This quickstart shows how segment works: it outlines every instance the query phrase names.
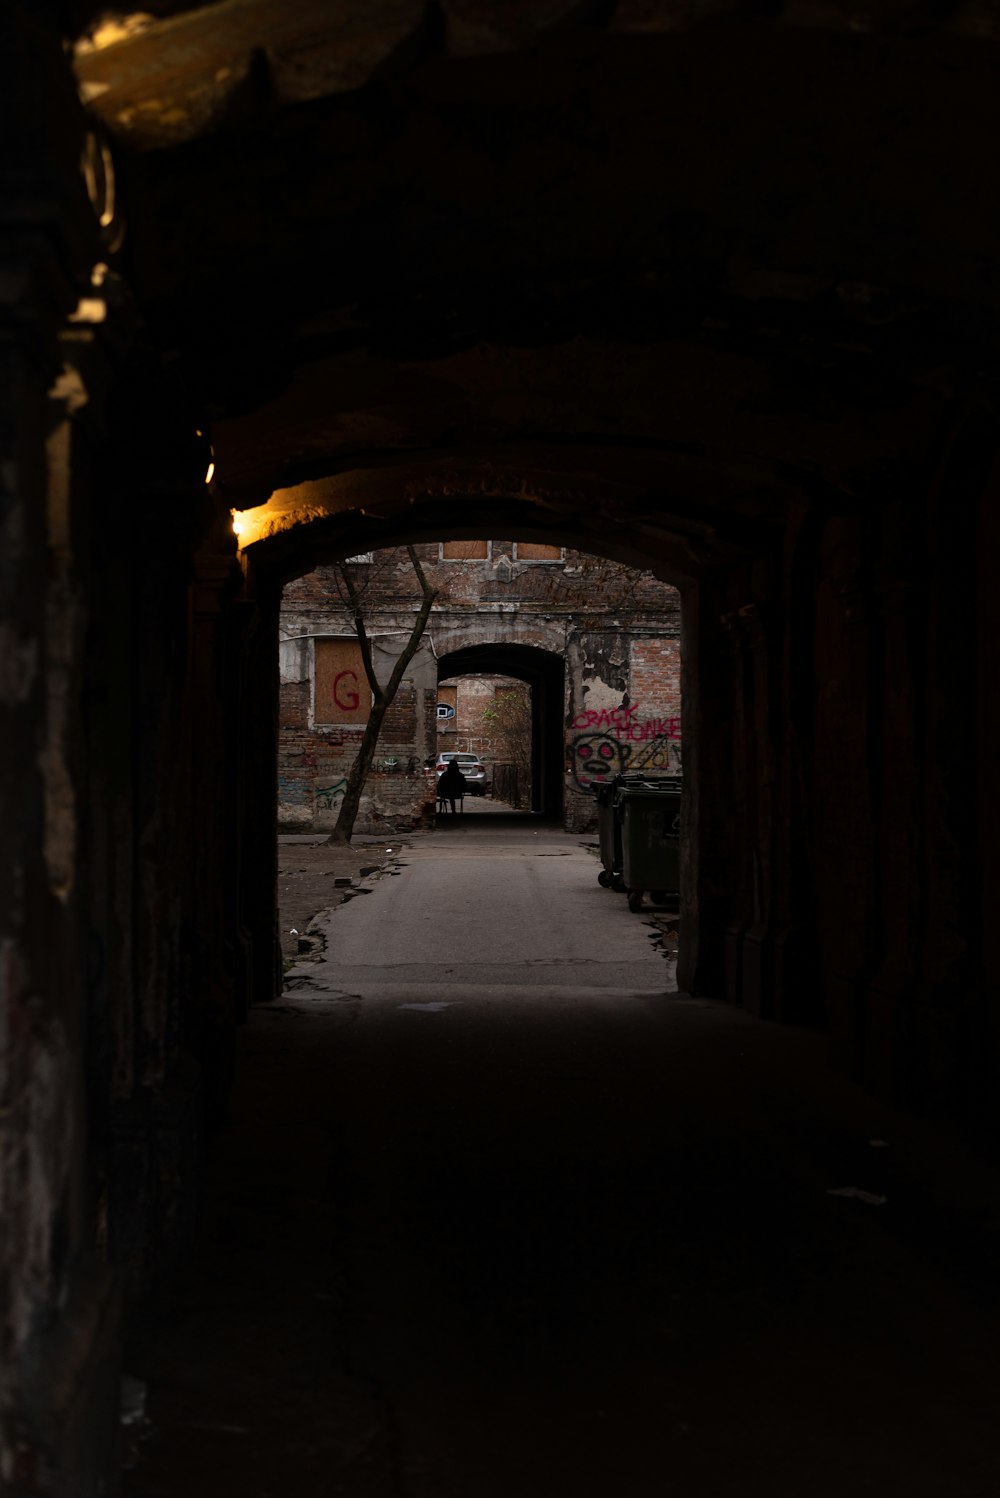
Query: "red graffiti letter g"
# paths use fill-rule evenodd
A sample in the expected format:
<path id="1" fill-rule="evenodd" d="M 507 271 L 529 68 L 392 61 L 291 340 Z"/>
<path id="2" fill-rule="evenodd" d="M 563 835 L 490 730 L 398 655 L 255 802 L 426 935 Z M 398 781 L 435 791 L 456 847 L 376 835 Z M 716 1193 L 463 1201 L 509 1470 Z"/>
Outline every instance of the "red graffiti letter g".
<path id="1" fill-rule="evenodd" d="M 333 695 L 336 706 L 343 710 L 352 711 L 358 707 L 360 699 L 357 689 L 357 676 L 354 671 L 346 670 L 340 672 L 335 676 L 333 686 Z M 348 686 L 342 686 L 348 679 L 354 685 Z"/>

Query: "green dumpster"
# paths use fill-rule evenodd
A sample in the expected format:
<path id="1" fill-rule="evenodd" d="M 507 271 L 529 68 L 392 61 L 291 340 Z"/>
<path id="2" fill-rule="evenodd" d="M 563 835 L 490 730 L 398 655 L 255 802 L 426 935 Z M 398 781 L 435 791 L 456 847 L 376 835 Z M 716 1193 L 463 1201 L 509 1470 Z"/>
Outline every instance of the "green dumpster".
<path id="1" fill-rule="evenodd" d="M 612 886 L 616 878 L 621 879 L 621 844 L 620 829 L 614 804 L 616 789 L 615 781 L 595 783 L 593 787 L 597 803 L 599 845 L 602 868 L 597 881 L 605 888 Z"/>
<path id="2" fill-rule="evenodd" d="M 619 794 L 622 848 L 622 876 L 630 909 L 638 912 L 645 894 L 648 890 L 659 904 L 669 893 L 679 893 L 680 814 L 682 782 L 673 778 L 665 778 L 655 783 L 622 787 Z"/>
<path id="3" fill-rule="evenodd" d="M 598 880 L 602 887 L 623 890 L 622 874 L 623 862 L 620 795 L 623 789 L 632 786 L 645 786 L 648 782 L 642 774 L 635 773 L 619 775 L 610 781 L 596 782 L 592 786 L 597 804 L 599 848 L 602 865 Z"/>

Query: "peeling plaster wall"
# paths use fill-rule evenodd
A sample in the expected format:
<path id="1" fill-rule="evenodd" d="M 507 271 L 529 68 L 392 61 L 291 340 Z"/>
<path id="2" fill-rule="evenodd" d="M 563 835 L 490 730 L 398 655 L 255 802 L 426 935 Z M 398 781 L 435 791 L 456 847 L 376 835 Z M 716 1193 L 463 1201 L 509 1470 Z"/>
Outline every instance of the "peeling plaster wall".
<path id="1" fill-rule="evenodd" d="M 627 771 L 682 776 L 681 662 L 678 616 L 663 633 L 654 632 L 647 619 L 632 631 L 590 632 L 571 642 L 567 721 L 567 781 L 568 825 L 579 831 L 593 825 L 593 786 Z"/>

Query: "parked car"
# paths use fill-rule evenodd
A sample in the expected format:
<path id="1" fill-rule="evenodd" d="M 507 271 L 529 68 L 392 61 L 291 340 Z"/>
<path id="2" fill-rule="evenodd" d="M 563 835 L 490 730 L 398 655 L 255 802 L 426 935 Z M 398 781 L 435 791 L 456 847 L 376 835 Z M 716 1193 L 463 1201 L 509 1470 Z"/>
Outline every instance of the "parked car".
<path id="1" fill-rule="evenodd" d="M 436 772 L 439 779 L 451 761 L 457 761 L 459 768 L 467 783 L 467 793 L 473 796 L 485 796 L 489 789 L 486 768 L 475 754 L 467 752 L 447 751 L 437 755 Z"/>

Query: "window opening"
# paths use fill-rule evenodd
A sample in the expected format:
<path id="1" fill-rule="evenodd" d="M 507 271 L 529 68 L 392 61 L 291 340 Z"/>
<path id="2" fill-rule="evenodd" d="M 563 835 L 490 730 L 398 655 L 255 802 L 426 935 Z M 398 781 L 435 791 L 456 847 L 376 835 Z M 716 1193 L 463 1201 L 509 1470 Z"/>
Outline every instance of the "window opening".
<path id="1" fill-rule="evenodd" d="M 462 561 L 489 560 L 491 553 L 491 541 L 448 541 L 439 543 L 439 559 L 443 561 Z"/>
<path id="2" fill-rule="evenodd" d="M 360 647 L 355 640 L 327 638 L 315 641 L 315 681 L 314 720 L 318 725 L 351 724 L 363 726 L 369 719 L 371 707 L 371 692 L 365 672 Z"/>
<path id="3" fill-rule="evenodd" d="M 565 548 L 531 542 L 513 542 L 513 549 L 514 560 L 524 562 L 562 562 L 565 558 Z"/>

